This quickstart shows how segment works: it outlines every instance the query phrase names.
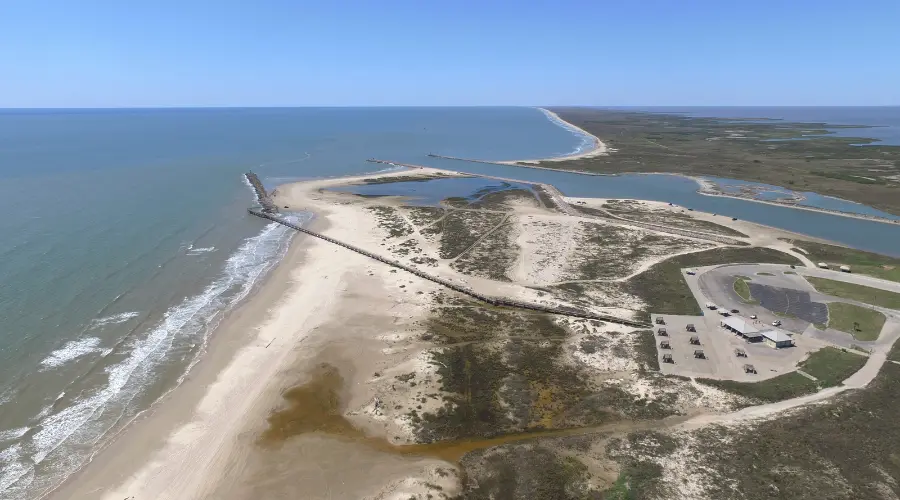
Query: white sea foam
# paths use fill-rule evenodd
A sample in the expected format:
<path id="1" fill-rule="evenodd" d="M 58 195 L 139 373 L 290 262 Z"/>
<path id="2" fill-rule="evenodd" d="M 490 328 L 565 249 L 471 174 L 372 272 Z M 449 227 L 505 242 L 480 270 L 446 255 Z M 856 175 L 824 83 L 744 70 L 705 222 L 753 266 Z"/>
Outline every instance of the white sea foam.
<path id="1" fill-rule="evenodd" d="M 386 173 L 405 170 L 409 170 L 409 168 L 401 165 L 396 165 L 391 163 L 392 166 L 371 172 L 368 174 L 375 174 Z"/>
<path id="2" fill-rule="evenodd" d="M 198 255 L 206 253 L 215 252 L 217 248 L 213 246 L 211 247 L 201 247 L 195 248 L 192 246 L 190 246 L 187 251 L 187 255 Z"/>
<path id="3" fill-rule="evenodd" d="M 95 319 L 91 323 L 91 327 L 94 328 L 115 324 L 119 324 L 140 316 L 140 312 L 132 311 L 130 312 L 125 312 L 112 315 Z"/>
<path id="4" fill-rule="evenodd" d="M 0 431 L 0 442 L 13 440 L 22 437 L 31 427 L 19 427 L 21 428 L 7 429 L 9 430 Z"/>
<path id="5" fill-rule="evenodd" d="M 95 337 L 89 337 L 68 342 L 62 347 L 52 352 L 48 357 L 41 361 L 41 366 L 46 369 L 60 366 L 68 362 L 89 354 L 101 352 L 105 350 L 99 347 L 101 340 Z"/>
<path id="6" fill-rule="evenodd" d="M 9 447 L 0 451 L 0 492 L 4 492 L 32 469 L 22 461 L 22 448 L 21 444 L 17 443 Z"/>
<path id="7" fill-rule="evenodd" d="M 169 309 L 157 326 L 128 346 L 128 355 L 124 360 L 105 369 L 108 379 L 105 385 L 76 399 L 70 406 L 56 410 L 37 418 L 39 431 L 22 441 L 22 448 L 17 448 L 14 461 L 5 461 L 0 491 L 0 498 L 5 498 L 5 494 L 24 491 L 24 477 L 53 452 L 54 467 L 63 477 L 71 473 L 87 459 L 89 454 L 84 445 L 97 443 L 122 417 L 128 404 L 138 395 L 160 365 L 165 363 L 173 349 L 196 344 L 205 346 L 208 334 L 217 324 L 222 312 L 247 296 L 260 277 L 271 268 L 286 249 L 285 243 L 293 232 L 278 224 L 272 223 L 256 236 L 247 239 L 226 262 L 221 275 L 202 292 Z M 80 346 L 66 346 L 68 354 L 98 348 L 99 342 L 84 340 Z M 43 478 L 39 476 L 33 489 L 45 488 L 62 478 Z M 295 223 L 302 223 L 311 218 L 312 214 L 297 214 L 288 218 Z M 60 353 L 59 359 L 66 357 Z"/>

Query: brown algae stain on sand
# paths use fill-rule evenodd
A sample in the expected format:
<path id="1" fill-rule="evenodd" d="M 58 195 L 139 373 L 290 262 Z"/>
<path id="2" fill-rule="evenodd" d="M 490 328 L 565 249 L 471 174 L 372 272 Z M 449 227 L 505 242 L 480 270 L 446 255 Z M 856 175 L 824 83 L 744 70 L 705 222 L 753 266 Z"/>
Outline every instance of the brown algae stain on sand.
<path id="1" fill-rule="evenodd" d="M 288 406 L 273 412 L 268 419 L 268 427 L 262 434 L 259 441 L 262 446 L 273 446 L 299 435 L 318 432 L 340 439 L 359 443 L 382 452 L 402 456 L 429 456 L 457 464 L 462 456 L 472 451 L 537 438 L 559 437 L 610 432 L 625 432 L 644 429 L 666 427 L 666 423 L 661 421 L 631 422 L 625 421 L 590 427 L 544 430 L 509 434 L 491 438 L 478 438 L 409 445 L 393 445 L 383 438 L 370 436 L 355 427 L 344 417 L 341 406 L 340 393 L 344 380 L 335 366 L 323 364 L 316 367 L 309 382 L 290 389 L 283 394 Z"/>

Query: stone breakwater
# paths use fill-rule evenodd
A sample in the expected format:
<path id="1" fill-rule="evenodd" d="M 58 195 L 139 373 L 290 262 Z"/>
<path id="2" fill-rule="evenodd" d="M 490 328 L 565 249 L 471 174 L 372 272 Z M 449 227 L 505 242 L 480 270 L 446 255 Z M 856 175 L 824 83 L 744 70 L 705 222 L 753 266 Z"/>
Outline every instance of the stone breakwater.
<path id="1" fill-rule="evenodd" d="M 402 263 L 367 251 L 363 249 L 291 223 L 277 215 L 260 210 L 248 209 L 249 213 L 258 217 L 264 218 L 309 235 L 340 246 L 365 256 L 410 273 L 481 301 L 496 306 L 503 306 L 587 319 L 593 319 L 611 323 L 615 323 L 637 328 L 650 328 L 651 325 L 637 321 L 579 310 L 571 307 L 559 306 L 547 306 L 520 301 L 503 297 L 495 297 L 479 293 L 470 288 L 424 272 L 416 268 Z"/>
<path id="2" fill-rule="evenodd" d="M 255 192 L 256 194 L 258 204 L 262 207 L 262 211 L 268 213 L 278 213 L 278 208 L 271 199 L 257 175 L 251 171 L 245 174 L 247 180 Z"/>

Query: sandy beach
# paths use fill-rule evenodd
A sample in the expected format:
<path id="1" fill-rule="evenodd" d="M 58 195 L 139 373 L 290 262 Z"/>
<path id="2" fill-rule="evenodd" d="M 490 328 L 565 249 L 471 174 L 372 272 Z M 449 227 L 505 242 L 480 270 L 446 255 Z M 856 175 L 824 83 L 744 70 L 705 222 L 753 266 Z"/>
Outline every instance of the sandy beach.
<path id="1" fill-rule="evenodd" d="M 190 373 L 185 382 L 126 429 L 81 470 L 48 497 L 56 499 L 128 499 L 258 498 L 262 491 L 265 498 L 384 498 L 395 493 L 409 495 L 421 491 L 424 483 L 449 482 L 434 472 L 455 467 L 437 459 L 397 456 L 353 439 L 315 435 L 303 436 L 275 449 L 264 449 L 257 440 L 273 410 L 284 405 L 283 391 L 303 383 L 323 363 L 336 368 L 345 380 L 341 401 L 361 414 L 373 403 L 369 384 L 377 371 L 416 362 L 417 351 L 404 349 L 405 323 L 422 315 L 424 301 L 408 300 L 419 291 L 428 291 L 435 285 L 400 274 L 364 257 L 319 240 L 301 235 L 294 238 L 287 255 L 251 298 L 234 311 L 214 333 L 207 353 Z M 306 196 L 310 189 L 348 182 L 347 178 L 308 182 L 299 190 L 288 189 L 276 198 L 280 206 L 290 203 L 317 213 L 311 227 L 339 238 L 352 235 L 377 247 L 379 239 L 371 230 L 374 225 L 364 211 L 331 203 L 320 203 Z M 410 438 L 402 423 L 362 417 L 358 425 L 366 434 L 401 442 Z M 403 171 L 385 175 L 409 175 Z M 454 480 L 445 485 L 451 492 Z"/>

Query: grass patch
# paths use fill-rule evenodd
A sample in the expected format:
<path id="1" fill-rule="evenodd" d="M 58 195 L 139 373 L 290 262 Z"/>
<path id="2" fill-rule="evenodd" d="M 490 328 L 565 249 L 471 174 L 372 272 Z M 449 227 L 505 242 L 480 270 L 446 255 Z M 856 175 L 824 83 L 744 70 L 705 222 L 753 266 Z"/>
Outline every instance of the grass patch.
<path id="1" fill-rule="evenodd" d="M 625 291 L 639 297 L 646 303 L 649 310 L 659 314 L 681 314 L 700 315 L 702 311 L 687 285 L 681 271 L 684 268 L 730 263 L 756 263 L 801 264 L 796 258 L 790 255 L 773 249 L 752 247 L 754 248 L 720 248 L 677 256 L 654 265 L 644 272 L 632 278 L 624 285 Z"/>
<path id="2" fill-rule="evenodd" d="M 774 273 L 768 272 L 760 272 L 755 274 L 762 276 L 775 276 Z"/>
<path id="3" fill-rule="evenodd" d="M 868 358 L 831 347 L 826 347 L 810 355 L 799 367 L 807 373 L 818 379 L 818 383 L 795 372 L 785 374 L 758 382 L 742 382 L 699 378 L 697 382 L 716 387 L 749 399 L 755 404 L 781 401 L 815 393 L 821 388 L 836 386 L 861 368 Z"/>
<path id="4" fill-rule="evenodd" d="M 651 370 L 656 371 L 660 371 L 659 359 L 656 346 L 656 338 L 652 330 L 643 330 L 635 332 L 636 338 L 633 345 L 637 356 L 637 361 L 641 363 Z"/>
<path id="5" fill-rule="evenodd" d="M 843 381 L 861 368 L 866 362 L 868 358 L 833 347 L 825 347 L 815 352 L 806 360 L 800 364 L 800 369 L 818 379 L 821 387 L 830 387 L 840 385 Z"/>
<path id="6" fill-rule="evenodd" d="M 372 206 L 367 209 L 374 214 L 379 226 L 387 232 L 389 238 L 397 238 L 409 235 L 413 233 L 413 229 L 399 213 L 393 207 L 381 206 Z"/>
<path id="7" fill-rule="evenodd" d="M 602 500 L 634 500 L 654 498 L 651 492 L 655 493 L 663 470 L 659 464 L 650 461 L 632 460 L 624 465 L 614 485 L 602 493 Z"/>
<path id="8" fill-rule="evenodd" d="M 752 297 L 751 292 L 747 283 L 744 277 L 736 277 L 733 286 L 734 291 L 740 296 L 743 301 L 748 303 L 752 301 Z"/>
<path id="9" fill-rule="evenodd" d="M 751 400 L 751 404 L 781 401 L 817 392 L 818 388 L 815 382 L 795 372 L 792 372 L 758 382 L 740 382 L 728 380 L 719 380 L 700 378 L 696 379 L 697 382 L 716 387 L 737 395 L 745 397 Z"/>
<path id="10" fill-rule="evenodd" d="M 507 282 L 511 281 L 507 275 L 507 271 L 514 265 L 520 249 L 516 244 L 513 237 L 513 230 L 514 226 L 510 223 L 506 223 L 482 240 L 465 254 L 451 264 L 452 268 L 463 274 L 481 277 L 498 281 Z"/>
<path id="11" fill-rule="evenodd" d="M 848 299 L 892 309 L 900 309 L 900 294 L 861 285 L 821 278 L 807 276 L 806 279 L 821 293 L 838 297 Z"/>
<path id="12" fill-rule="evenodd" d="M 782 274 L 789 275 L 794 275 L 798 274 L 794 271 L 784 271 L 784 273 Z"/>
<path id="13" fill-rule="evenodd" d="M 615 226 L 582 221 L 577 223 L 578 233 L 576 240 L 576 250 L 569 259 L 570 264 L 566 274 L 567 279 L 591 280 L 598 279 L 608 279 L 626 276 L 632 273 L 642 259 L 690 250 L 708 248 L 712 245 L 699 243 L 683 238 L 663 237 L 658 234 L 642 230 L 636 230 Z"/>
<path id="14" fill-rule="evenodd" d="M 851 334 L 856 339 L 862 341 L 874 341 L 878 338 L 886 319 L 882 312 L 852 304 L 834 302 L 827 304 L 829 315 L 829 326 L 834 329 Z"/>
<path id="15" fill-rule="evenodd" d="M 440 237 L 439 254 L 441 258 L 446 259 L 454 258 L 467 249 L 492 228 L 501 222 L 505 215 L 498 213 L 460 210 L 451 212 L 437 222 L 420 231 L 427 238 Z"/>
<path id="16" fill-rule="evenodd" d="M 842 265 L 848 265 L 854 273 L 863 274 L 892 281 L 900 282 L 900 259 L 869 252 L 833 245 L 796 240 L 792 244 L 804 249 L 813 262 L 825 262 L 831 264 L 835 267 Z"/>
<path id="17" fill-rule="evenodd" d="M 506 445 L 472 453 L 464 457 L 461 464 L 465 470 L 462 495 L 453 498 L 471 500 L 488 500 L 517 498 L 539 500 L 584 500 L 598 498 L 598 493 L 589 482 L 590 474 L 587 467 L 576 458 L 560 451 L 553 441 L 549 445 L 535 444 L 520 444 Z"/>
<path id="18" fill-rule="evenodd" d="M 432 360 L 439 374 L 444 405 L 434 412 L 412 416 L 420 442 L 428 442 L 494 436 L 545 429 L 594 425 L 618 419 L 614 409 L 628 409 L 634 400 L 612 391 L 592 389 L 582 368 L 563 362 L 562 341 L 570 334 L 566 329 L 556 324 L 549 315 L 525 313 L 497 308 L 453 304 L 435 310 L 427 326 L 427 332 L 437 344 L 447 346 L 432 351 Z"/>
<path id="19" fill-rule="evenodd" d="M 771 498 L 799 500 L 885 498 L 880 492 L 896 492 L 900 477 L 900 429 L 896 424 L 896 416 L 900 410 L 900 366 L 889 363 L 883 367 L 874 381 L 864 390 L 851 392 L 826 404 L 814 406 L 788 416 L 771 419 L 752 428 L 729 429 L 714 426 L 696 432 L 699 467 L 709 467 L 707 478 L 711 479 L 702 497 L 725 500 Z"/>

